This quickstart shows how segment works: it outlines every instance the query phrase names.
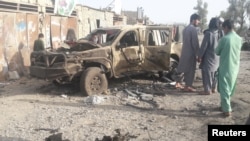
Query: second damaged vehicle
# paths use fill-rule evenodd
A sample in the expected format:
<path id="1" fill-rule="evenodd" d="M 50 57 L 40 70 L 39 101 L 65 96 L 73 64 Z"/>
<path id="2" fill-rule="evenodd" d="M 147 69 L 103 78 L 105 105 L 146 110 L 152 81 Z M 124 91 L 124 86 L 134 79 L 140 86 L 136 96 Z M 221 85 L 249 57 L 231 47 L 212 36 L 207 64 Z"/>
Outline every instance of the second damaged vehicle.
<path id="1" fill-rule="evenodd" d="M 108 78 L 119 78 L 130 75 L 133 75 L 146 72 L 166 72 L 170 73 L 175 70 L 176 66 L 177 66 L 181 51 L 181 42 L 176 41 L 173 35 L 175 35 L 176 28 L 165 26 L 147 26 L 141 25 L 139 26 L 119 26 L 115 27 L 99 28 L 90 33 L 87 37 L 80 39 L 72 44 L 69 48 L 60 48 L 55 51 L 40 51 L 31 53 L 31 59 L 30 74 L 35 77 L 52 81 L 59 84 L 70 83 L 76 80 L 80 80 L 80 89 L 83 94 L 88 95 L 98 94 L 102 93 L 108 89 Z"/>

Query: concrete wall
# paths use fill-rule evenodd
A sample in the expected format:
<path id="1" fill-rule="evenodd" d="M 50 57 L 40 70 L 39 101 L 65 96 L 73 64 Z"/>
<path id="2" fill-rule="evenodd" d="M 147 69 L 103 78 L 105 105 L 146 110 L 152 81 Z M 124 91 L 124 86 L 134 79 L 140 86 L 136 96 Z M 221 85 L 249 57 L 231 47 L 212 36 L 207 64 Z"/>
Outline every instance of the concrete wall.
<path id="1" fill-rule="evenodd" d="M 78 17 L 78 37 L 80 38 L 85 36 L 91 31 L 99 27 L 113 26 L 113 18 L 114 14 L 113 12 L 103 11 L 96 9 L 85 6 L 81 6 L 79 4 L 76 8 L 79 16 Z"/>

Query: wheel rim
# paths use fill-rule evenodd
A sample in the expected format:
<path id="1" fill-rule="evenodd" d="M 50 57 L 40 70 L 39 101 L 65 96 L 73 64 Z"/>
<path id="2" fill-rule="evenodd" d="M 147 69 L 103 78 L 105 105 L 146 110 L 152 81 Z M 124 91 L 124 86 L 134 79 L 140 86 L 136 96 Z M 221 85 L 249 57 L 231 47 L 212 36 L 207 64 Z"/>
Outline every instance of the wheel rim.
<path id="1" fill-rule="evenodd" d="M 92 91 L 96 91 L 95 92 L 100 90 L 101 86 L 101 79 L 99 77 L 95 77 L 91 80 L 90 85 L 90 87 Z"/>

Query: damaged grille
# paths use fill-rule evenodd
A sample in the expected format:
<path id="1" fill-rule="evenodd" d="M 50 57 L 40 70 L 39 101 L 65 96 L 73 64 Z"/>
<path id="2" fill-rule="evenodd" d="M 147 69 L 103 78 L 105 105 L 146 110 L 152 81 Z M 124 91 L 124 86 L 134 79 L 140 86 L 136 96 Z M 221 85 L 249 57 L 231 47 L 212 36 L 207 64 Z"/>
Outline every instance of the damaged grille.
<path id="1" fill-rule="evenodd" d="M 67 57 L 66 55 L 62 53 L 44 52 L 32 52 L 31 55 L 31 62 L 30 71 L 30 75 L 35 77 L 44 79 L 49 80 L 53 80 L 64 77 L 69 75 L 67 66 Z"/>
<path id="2" fill-rule="evenodd" d="M 66 56 L 63 54 L 55 54 L 49 53 L 33 52 L 31 55 L 31 65 L 34 66 L 51 67 L 64 67 L 66 62 Z"/>

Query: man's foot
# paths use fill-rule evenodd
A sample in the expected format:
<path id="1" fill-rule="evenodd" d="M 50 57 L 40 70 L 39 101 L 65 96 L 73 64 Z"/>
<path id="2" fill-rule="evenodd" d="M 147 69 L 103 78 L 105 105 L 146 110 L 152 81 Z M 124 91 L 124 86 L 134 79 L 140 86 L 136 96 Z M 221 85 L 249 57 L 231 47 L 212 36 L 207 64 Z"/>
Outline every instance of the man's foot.
<path id="1" fill-rule="evenodd" d="M 185 87 L 183 86 L 179 83 L 177 82 L 175 86 L 176 89 L 183 89 Z"/>
<path id="2" fill-rule="evenodd" d="M 223 112 L 223 110 L 221 106 L 217 108 L 217 110 Z"/>
<path id="3" fill-rule="evenodd" d="M 196 89 L 188 86 L 186 86 L 183 90 L 183 91 L 188 92 L 196 92 Z"/>
<path id="4" fill-rule="evenodd" d="M 214 89 L 212 89 L 212 93 L 216 93 L 216 90 Z"/>
<path id="5" fill-rule="evenodd" d="M 232 115 L 232 113 L 230 112 L 223 112 L 223 116 L 227 117 L 231 117 Z"/>

